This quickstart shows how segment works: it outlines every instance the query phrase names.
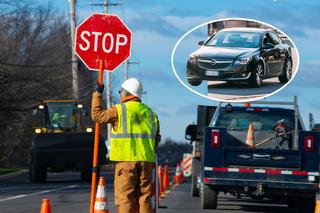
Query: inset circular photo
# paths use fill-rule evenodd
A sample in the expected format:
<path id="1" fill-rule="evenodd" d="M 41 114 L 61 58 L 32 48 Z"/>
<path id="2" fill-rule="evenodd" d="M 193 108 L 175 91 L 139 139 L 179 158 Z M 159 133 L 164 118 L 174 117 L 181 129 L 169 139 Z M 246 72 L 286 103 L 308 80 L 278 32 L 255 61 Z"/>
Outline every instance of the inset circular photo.
<path id="1" fill-rule="evenodd" d="M 271 95 L 279 91 L 287 85 L 293 78 L 298 70 L 299 60 L 299 56 L 298 51 L 293 41 L 283 32 L 279 29 L 266 23 L 255 20 L 238 18 L 240 19 L 224 19 L 208 22 L 200 25 L 192 29 L 182 36 L 176 44 L 173 50 L 171 61 L 173 70 L 176 76 L 181 83 L 193 92 L 204 97 L 220 101 L 239 102 L 257 100 Z"/>

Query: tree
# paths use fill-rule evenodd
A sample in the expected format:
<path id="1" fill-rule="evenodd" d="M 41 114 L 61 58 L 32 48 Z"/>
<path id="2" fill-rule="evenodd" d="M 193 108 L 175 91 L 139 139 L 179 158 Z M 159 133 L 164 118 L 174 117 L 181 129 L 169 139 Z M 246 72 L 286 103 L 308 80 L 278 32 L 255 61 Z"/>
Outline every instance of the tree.
<path id="1" fill-rule="evenodd" d="M 0 166 L 27 166 L 32 134 L 32 126 L 38 122 L 32 117 L 32 111 L 41 101 L 51 99 L 71 99 L 72 95 L 70 41 L 69 25 L 65 15 L 49 6 L 38 6 L 32 7 L 25 2 L 15 1 L 0 1 L 0 28 L 1 32 L 0 37 L 0 89 L 1 93 L 0 100 Z M 87 70 L 81 63 L 79 69 L 79 73 L 80 85 L 79 89 L 80 99 L 85 106 L 89 106 L 90 98 L 89 92 L 92 91 L 93 83 L 92 73 Z"/>

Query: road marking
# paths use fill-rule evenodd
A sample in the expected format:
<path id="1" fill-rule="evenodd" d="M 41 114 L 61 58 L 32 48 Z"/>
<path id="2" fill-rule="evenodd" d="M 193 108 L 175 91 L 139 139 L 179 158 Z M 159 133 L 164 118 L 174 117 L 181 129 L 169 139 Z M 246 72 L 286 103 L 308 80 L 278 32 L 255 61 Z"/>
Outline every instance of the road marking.
<path id="1" fill-rule="evenodd" d="M 75 188 L 79 186 L 80 185 L 69 185 L 71 186 L 57 188 L 53 189 L 47 190 L 42 191 L 28 194 L 23 194 L 15 196 L 5 198 L 1 199 L 0 198 L 0 202 L 11 200 L 27 197 L 32 196 L 41 195 L 39 194 L 44 194 L 52 192 L 57 191 L 68 189 Z"/>

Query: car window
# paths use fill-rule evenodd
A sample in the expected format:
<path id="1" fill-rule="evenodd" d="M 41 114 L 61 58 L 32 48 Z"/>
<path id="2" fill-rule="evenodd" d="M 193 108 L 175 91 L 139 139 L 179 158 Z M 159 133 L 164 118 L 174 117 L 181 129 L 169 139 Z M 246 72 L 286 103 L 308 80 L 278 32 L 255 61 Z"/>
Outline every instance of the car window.
<path id="1" fill-rule="evenodd" d="M 254 125 L 254 129 L 258 131 L 262 131 L 271 130 L 273 125 L 278 121 L 282 119 L 288 120 L 287 121 L 291 124 L 289 125 L 294 126 L 294 119 L 293 115 L 289 114 L 285 114 L 280 112 L 278 113 L 274 112 L 272 113 L 260 111 L 258 112 L 250 111 L 246 111 L 244 112 L 221 112 L 221 113 L 216 122 L 215 128 L 216 127 L 227 128 L 228 130 L 239 131 L 246 131 L 248 128 L 249 124 L 253 124 Z"/>
<path id="2" fill-rule="evenodd" d="M 281 44 L 281 42 L 278 36 L 272 32 L 269 32 L 270 37 L 271 41 L 272 44 L 276 45 Z"/>
<path id="3" fill-rule="evenodd" d="M 219 32 L 208 40 L 205 45 L 207 46 L 224 47 L 234 47 L 251 48 L 255 48 L 259 46 L 260 40 L 260 35 L 259 33 L 247 32 L 237 32 L 229 31 L 225 32 L 221 31 L 223 32 Z"/>

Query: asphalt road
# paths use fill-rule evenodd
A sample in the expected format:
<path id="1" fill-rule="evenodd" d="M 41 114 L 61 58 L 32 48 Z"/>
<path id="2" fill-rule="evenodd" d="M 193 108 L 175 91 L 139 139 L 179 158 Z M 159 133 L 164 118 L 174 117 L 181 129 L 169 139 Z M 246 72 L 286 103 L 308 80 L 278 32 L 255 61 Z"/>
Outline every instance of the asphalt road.
<path id="1" fill-rule="evenodd" d="M 222 193 L 218 194 L 218 205 L 216 210 L 205 210 L 201 209 L 200 198 L 198 197 L 190 197 L 190 181 L 187 182 L 179 185 L 172 190 L 165 198 L 160 201 L 160 206 L 159 213 L 177 213 L 175 212 L 192 213 L 208 212 L 217 213 L 297 213 L 297 211 L 290 209 L 288 209 L 287 205 L 274 203 L 270 200 L 255 201 L 250 198 L 246 197 L 242 197 L 241 199 L 237 199 L 236 197 Z"/>
<path id="2" fill-rule="evenodd" d="M 89 213 L 90 183 L 84 183 L 80 181 L 79 174 L 74 172 L 67 172 L 65 173 L 49 173 L 48 182 L 44 184 L 33 184 L 29 183 L 28 176 L 24 175 L 9 179 L 0 181 L 0 213 L 31 213 L 39 212 L 41 201 L 44 198 L 50 198 L 52 213 L 64 213 L 68 212 Z M 229 212 L 227 213 L 238 212 L 290 212 L 286 205 L 274 204 L 267 200 L 259 201 L 254 201 L 248 198 L 236 199 L 235 197 L 219 194 L 218 210 L 207 210 L 203 211 L 200 206 L 200 198 L 194 198 L 190 196 L 190 181 L 187 181 L 177 186 L 162 199 L 160 203 L 160 207 L 168 207 L 159 209 L 158 213 L 184 212 L 188 213 L 207 212 Z M 103 173 L 106 180 L 107 195 L 110 213 L 116 213 L 113 197 L 113 173 L 111 169 Z"/>
<path id="3" fill-rule="evenodd" d="M 270 79 L 266 79 L 263 81 L 263 85 L 259 88 L 251 88 L 244 82 L 245 83 L 236 82 L 232 84 L 230 84 L 224 81 L 209 81 L 208 84 L 208 96 L 211 97 L 222 100 L 245 101 L 254 98 L 265 97 L 263 96 L 270 94 L 285 85 L 283 83 L 279 83 L 278 78 L 272 78 Z"/>

